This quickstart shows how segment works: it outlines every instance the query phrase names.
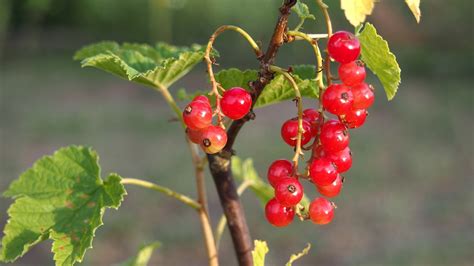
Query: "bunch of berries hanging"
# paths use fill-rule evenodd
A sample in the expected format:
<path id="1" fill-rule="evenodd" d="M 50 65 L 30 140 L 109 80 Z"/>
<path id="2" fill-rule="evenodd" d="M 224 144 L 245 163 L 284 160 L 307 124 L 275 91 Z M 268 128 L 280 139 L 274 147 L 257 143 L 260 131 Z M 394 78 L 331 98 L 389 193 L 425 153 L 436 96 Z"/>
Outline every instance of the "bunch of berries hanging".
<path id="1" fill-rule="evenodd" d="M 349 170 L 352 165 L 352 156 L 349 146 L 349 129 L 357 128 L 363 125 L 368 114 L 367 109 L 374 103 L 374 92 L 372 87 L 364 82 L 366 75 L 364 64 L 358 60 L 360 53 L 360 42 L 352 33 L 340 31 L 333 34 L 329 39 L 327 49 L 330 57 L 339 63 L 338 73 L 341 84 L 330 84 L 321 96 L 322 107 L 319 112 L 315 109 L 307 109 L 303 111 L 303 132 L 301 136 L 301 145 L 307 145 L 313 138 L 315 139 L 311 147 L 312 155 L 308 162 L 305 174 L 298 174 L 295 166 L 291 161 L 282 159 L 274 161 L 269 167 L 267 174 L 268 181 L 275 191 L 275 197 L 268 201 L 265 210 L 265 215 L 270 224 L 280 227 L 290 224 L 297 213 L 301 219 L 309 219 L 318 224 L 326 224 L 331 222 L 333 218 L 335 205 L 325 198 L 332 198 L 338 196 L 341 190 L 344 179 L 341 174 Z M 298 131 L 298 118 L 293 118 L 283 123 L 281 130 L 281 135 L 285 143 L 295 148 Z M 299 204 L 303 197 L 303 187 L 300 182 L 301 179 L 306 179 L 316 186 L 317 191 L 324 197 L 316 197 L 310 204 L 307 210 Z M 323 109 L 337 118 L 325 120 Z"/>

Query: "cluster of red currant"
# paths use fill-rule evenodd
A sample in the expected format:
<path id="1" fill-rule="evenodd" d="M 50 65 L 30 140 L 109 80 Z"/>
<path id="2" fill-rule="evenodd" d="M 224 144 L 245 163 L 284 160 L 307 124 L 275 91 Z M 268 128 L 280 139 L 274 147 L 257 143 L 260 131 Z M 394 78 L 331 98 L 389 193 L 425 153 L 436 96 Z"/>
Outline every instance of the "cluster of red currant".
<path id="1" fill-rule="evenodd" d="M 340 63 L 338 71 L 342 84 L 330 84 L 322 95 L 322 108 L 320 112 L 314 109 L 307 109 L 303 111 L 303 132 L 301 136 L 301 146 L 309 143 L 311 139 L 316 138 L 312 147 L 312 158 L 308 161 L 307 174 L 299 175 L 295 166 L 291 161 L 281 159 L 274 161 L 268 169 L 267 177 L 270 184 L 275 190 L 275 197 L 268 202 L 265 209 L 266 218 L 272 225 L 280 227 L 285 226 L 291 223 L 296 213 L 303 219 L 308 218 L 317 224 L 325 224 L 330 223 L 334 215 L 334 204 L 323 197 L 318 197 L 311 202 L 306 214 L 302 214 L 303 207 L 298 205 L 303 196 L 303 187 L 299 181 L 300 177 L 307 179 L 314 184 L 321 195 L 330 198 L 335 197 L 340 193 L 344 177 L 340 175 L 349 170 L 352 165 L 352 158 L 349 146 L 349 129 L 358 128 L 364 124 L 367 114 L 367 109 L 374 103 L 374 95 L 373 88 L 364 82 L 366 74 L 363 63 L 357 60 L 360 53 L 360 44 L 357 38 L 349 32 L 339 31 L 332 35 L 328 42 L 328 54 L 336 61 Z M 281 136 L 288 145 L 295 147 L 298 131 L 298 118 L 292 118 L 283 124 L 281 130 Z M 334 119 L 324 122 L 323 109 L 338 117 Z"/>
<path id="2" fill-rule="evenodd" d="M 209 154 L 217 153 L 223 149 L 227 142 L 227 135 L 222 123 L 218 122 L 218 126 L 212 124 L 214 114 L 219 116 L 221 111 L 226 116 L 231 119 L 236 120 L 243 118 L 250 110 L 252 103 L 251 95 L 244 89 L 239 87 L 235 87 L 225 91 L 222 96 L 219 102 L 220 108 L 216 108 L 216 112 L 213 112 L 209 99 L 203 95 L 196 96 L 185 108 L 183 112 L 183 120 L 187 127 L 186 129 L 186 133 L 189 139 L 194 143 L 199 144 L 203 151 Z M 219 94 L 217 97 L 221 97 Z"/>

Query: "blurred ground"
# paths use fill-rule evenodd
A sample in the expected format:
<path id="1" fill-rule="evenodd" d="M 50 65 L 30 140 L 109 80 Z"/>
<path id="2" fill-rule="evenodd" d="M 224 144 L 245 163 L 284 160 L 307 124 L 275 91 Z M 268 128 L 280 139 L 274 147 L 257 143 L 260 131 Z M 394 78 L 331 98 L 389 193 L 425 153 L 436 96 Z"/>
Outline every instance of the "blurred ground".
<path id="1" fill-rule="evenodd" d="M 244 194 L 243 201 L 253 239 L 266 239 L 269 243 L 268 265 L 283 265 L 291 253 L 302 249 L 308 241 L 314 245 L 310 254 L 295 265 L 472 265 L 474 244 L 473 113 L 472 73 L 473 69 L 473 2 L 460 0 L 457 6 L 446 6 L 444 1 L 437 0 L 424 3 L 422 24 L 417 26 L 402 5 L 388 1 L 380 3 L 371 19 L 399 57 L 403 82 L 394 101 L 387 102 L 381 88 L 377 86 L 377 101 L 364 128 L 353 132 L 351 145 L 354 152 L 354 166 L 347 175 L 342 195 L 334 201 L 339 205 L 334 222 L 325 228 L 297 222 L 285 229 L 274 229 L 265 223 L 262 211 L 251 193 Z M 99 152 L 104 173 L 117 172 L 124 176 L 142 177 L 191 195 L 195 194 L 190 160 L 178 124 L 167 122 L 172 115 L 159 95 L 147 88 L 126 82 L 94 69 L 82 69 L 71 59 L 73 51 L 86 43 L 103 39 L 112 39 L 151 42 L 164 39 L 179 44 L 204 41 L 218 24 L 236 24 L 246 26 L 259 40 L 266 41 L 275 20 L 277 1 L 262 1 L 261 6 L 269 13 L 260 16 L 249 0 L 234 8 L 231 1 L 148 1 L 140 0 L 139 6 L 100 1 L 71 1 L 71 6 L 55 1 L 41 1 L 49 4 L 43 13 L 37 11 L 39 1 L 24 1 L 35 8 L 28 8 L 13 1 L 0 2 L 11 9 L 0 38 L 3 54 L 0 64 L 0 190 L 5 190 L 9 183 L 41 156 L 69 144 L 90 145 Z M 143 243 L 159 240 L 165 245 L 156 252 L 152 265 L 206 265 L 198 219 L 194 212 L 169 199 L 151 192 L 131 188 L 120 211 L 109 211 L 105 218 L 105 225 L 98 230 L 93 249 L 88 251 L 83 265 L 110 265 L 125 260 Z M 246 125 L 237 142 L 238 156 L 254 158 L 255 166 L 263 177 L 267 167 L 274 159 L 291 156 L 292 151 L 279 140 L 279 126 L 295 112 L 289 103 L 257 110 L 257 120 Z M 223 65 L 256 67 L 246 45 L 230 34 L 217 45 L 223 56 Z M 43 243 L 12 265 L 53 265 L 49 243 Z M 282 49 L 278 64 L 307 63 L 309 49 L 296 45 Z M 206 86 L 202 65 L 173 88 L 202 88 Z M 207 180 L 213 224 L 221 216 L 221 209 L 209 175 Z M 229 235 L 225 235 L 221 248 L 222 265 L 236 265 Z M 153 11 L 170 16 L 139 16 L 145 4 L 158 5 L 171 2 L 171 12 Z M 11 200 L 0 199 L 0 226 L 7 222 L 6 210 Z M 337 28 L 349 28 L 338 14 L 334 23 Z M 60 15 L 71 9 L 76 16 Z M 127 12 L 138 21 L 128 21 Z M 307 100 L 306 107 L 314 103 Z"/>

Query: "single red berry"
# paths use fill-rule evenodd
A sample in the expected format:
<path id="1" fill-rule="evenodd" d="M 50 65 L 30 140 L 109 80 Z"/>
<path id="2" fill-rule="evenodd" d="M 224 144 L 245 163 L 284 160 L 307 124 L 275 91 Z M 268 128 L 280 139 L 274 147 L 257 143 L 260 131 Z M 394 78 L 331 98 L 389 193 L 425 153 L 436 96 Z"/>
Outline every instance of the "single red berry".
<path id="1" fill-rule="evenodd" d="M 368 114 L 367 110 L 365 109 L 354 109 L 356 110 L 352 110 L 344 115 L 339 117 L 339 120 L 344 123 L 347 127 L 352 129 L 356 128 L 361 127 L 364 123 Z"/>
<path id="2" fill-rule="evenodd" d="M 320 197 L 315 199 L 310 203 L 309 210 L 309 215 L 311 220 L 316 224 L 322 225 L 327 224 L 331 222 L 334 216 L 334 208 L 331 202 L 324 198 Z"/>
<path id="3" fill-rule="evenodd" d="M 194 97 L 192 101 L 200 101 L 204 102 L 208 104 L 210 104 L 210 102 L 208 98 L 209 97 L 207 97 L 203 95 L 199 95 L 195 97 Z"/>
<path id="4" fill-rule="evenodd" d="M 218 126 L 211 125 L 206 130 L 205 128 L 202 132 L 200 145 L 204 152 L 208 153 L 209 154 L 213 154 L 218 152 L 222 150 L 226 144 L 227 140 L 227 135 L 225 130 Z"/>
<path id="5" fill-rule="evenodd" d="M 298 131 L 298 120 L 297 118 L 293 118 L 288 120 L 282 125 L 281 130 L 281 135 L 283 139 L 288 145 L 292 146 L 296 146 Z M 304 132 L 303 132 L 301 140 L 301 145 L 305 145 L 306 144 L 310 141 L 312 136 L 311 131 L 311 126 L 309 122 L 303 119 L 302 123 Z"/>
<path id="6" fill-rule="evenodd" d="M 283 159 L 278 159 L 280 160 L 275 160 L 269 167 L 267 172 L 267 176 L 268 180 L 271 185 L 274 189 L 280 180 L 291 176 L 293 168 L 293 166 L 291 162 L 287 160 Z"/>
<path id="7" fill-rule="evenodd" d="M 352 154 L 349 147 L 347 147 L 341 151 L 329 153 L 325 153 L 326 158 L 332 161 L 336 167 L 338 173 L 342 173 L 347 171 L 351 168 L 352 164 Z"/>
<path id="8" fill-rule="evenodd" d="M 312 161 L 309 168 L 309 172 L 312 182 L 317 185 L 321 186 L 325 186 L 331 184 L 337 177 L 338 173 L 334 164 L 328 159 L 323 157 L 324 158 L 319 158 Z"/>
<path id="9" fill-rule="evenodd" d="M 342 115 L 350 111 L 353 105 L 353 97 L 352 93 L 351 88 L 345 85 L 341 84 L 332 84 L 324 91 L 322 101 L 323 107 L 329 112 L 336 115 Z"/>
<path id="10" fill-rule="evenodd" d="M 193 101 L 188 104 L 185 108 L 183 112 L 183 118 L 185 123 L 187 127 L 197 130 L 198 129 L 202 129 L 208 127 L 212 122 L 212 110 L 209 104 L 202 101 Z"/>
<path id="11" fill-rule="evenodd" d="M 221 100 L 220 103 L 222 111 L 226 116 L 234 120 L 240 119 L 246 115 L 250 110 L 252 103 L 252 99 L 250 93 L 244 89 L 239 87 L 235 87 L 225 91 Z"/>
<path id="12" fill-rule="evenodd" d="M 325 122 L 322 127 L 320 136 L 320 140 L 324 150 L 329 153 L 334 152 L 340 151 L 347 147 L 349 143 L 349 133 L 346 127 L 340 122 L 336 120 L 330 120 Z"/>
<path id="13" fill-rule="evenodd" d="M 204 129 L 194 130 L 195 129 L 186 128 L 185 133 L 186 131 L 186 134 L 190 140 L 192 142 L 198 144 L 201 142 L 202 137 L 202 133 Z"/>
<path id="14" fill-rule="evenodd" d="M 343 178 L 338 174 L 336 180 L 335 178 L 334 182 L 329 185 L 325 186 L 316 186 L 319 193 L 324 196 L 329 197 L 334 197 L 338 196 L 342 188 L 343 182 Z"/>
<path id="15" fill-rule="evenodd" d="M 290 178 L 285 178 L 280 180 L 277 184 L 275 188 L 275 197 L 282 206 L 289 207 L 294 206 L 298 204 L 301 200 L 303 196 L 303 187 L 297 179 L 293 177 L 288 177 Z"/>
<path id="16" fill-rule="evenodd" d="M 311 124 L 311 133 L 314 138 L 317 134 L 318 130 L 319 112 L 316 109 L 312 108 L 308 108 L 303 111 L 303 118 Z"/>
<path id="17" fill-rule="evenodd" d="M 269 223 L 277 227 L 283 227 L 289 225 L 292 221 L 294 217 L 295 213 L 294 208 L 292 207 L 285 207 L 278 202 L 277 199 L 273 198 L 272 199 L 268 201 L 265 207 L 265 215 Z"/>
<path id="18" fill-rule="evenodd" d="M 363 62 L 359 60 L 355 60 L 357 61 L 348 62 L 350 63 L 341 64 L 338 69 L 339 77 L 344 84 L 348 86 L 353 86 L 361 83 L 365 80 L 366 74 L 365 68 Z"/>
<path id="19" fill-rule="evenodd" d="M 353 109 L 367 109 L 371 107 L 374 102 L 375 95 L 374 94 L 374 90 L 372 86 L 367 84 L 368 83 L 361 83 L 351 88 L 354 100 L 353 103 Z"/>
<path id="20" fill-rule="evenodd" d="M 353 61 L 357 59 L 360 53 L 360 43 L 358 39 L 351 33 L 346 31 L 338 31 L 331 36 L 328 42 L 328 51 L 330 56 L 336 61 L 342 63 L 347 63 Z"/>

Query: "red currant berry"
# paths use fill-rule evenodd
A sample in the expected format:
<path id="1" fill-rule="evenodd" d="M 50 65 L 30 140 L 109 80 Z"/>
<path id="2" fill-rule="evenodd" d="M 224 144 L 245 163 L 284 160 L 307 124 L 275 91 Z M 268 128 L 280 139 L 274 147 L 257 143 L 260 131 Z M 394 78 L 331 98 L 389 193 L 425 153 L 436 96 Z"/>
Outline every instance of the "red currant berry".
<path id="1" fill-rule="evenodd" d="M 330 120 L 323 124 L 321 131 L 320 140 L 324 150 L 329 153 L 334 152 L 340 151 L 347 147 L 349 143 L 349 132 L 343 124 L 336 120 Z"/>
<path id="2" fill-rule="evenodd" d="M 268 180 L 272 187 L 276 187 L 276 186 L 280 180 L 285 178 L 290 177 L 293 169 L 292 163 L 290 161 L 282 159 L 278 159 L 280 160 L 275 160 L 269 167 L 267 172 L 267 176 Z"/>
<path id="3" fill-rule="evenodd" d="M 319 158 L 312 161 L 309 168 L 309 172 L 312 182 L 317 185 L 322 186 L 330 185 L 336 178 L 338 174 L 335 166 L 329 159 L 325 158 Z"/>
<path id="4" fill-rule="evenodd" d="M 206 129 L 203 130 L 202 133 L 200 145 L 201 147 L 204 151 L 205 152 L 209 154 L 213 154 L 218 152 L 222 150 L 226 144 L 227 140 L 227 135 L 225 130 L 218 126 L 211 125 Z"/>
<path id="5" fill-rule="evenodd" d="M 347 63 L 356 60 L 360 53 L 360 43 L 358 39 L 351 33 L 346 31 L 338 31 L 331 36 L 328 42 L 328 51 L 330 56 L 336 61 L 342 63 Z"/>
<path id="6" fill-rule="evenodd" d="M 316 109 L 310 108 L 309 109 L 305 109 L 303 112 L 303 118 L 311 124 L 311 133 L 314 138 L 317 134 L 318 130 L 319 112 Z"/>
<path id="7" fill-rule="evenodd" d="M 364 109 L 354 109 L 356 110 L 352 110 L 339 118 L 340 121 L 344 123 L 347 127 L 352 129 L 356 128 L 361 127 L 364 123 L 368 114 L 368 112 Z"/>
<path id="8" fill-rule="evenodd" d="M 368 83 L 361 83 L 357 85 L 352 87 L 352 92 L 354 100 L 353 103 L 353 109 L 367 109 L 372 106 L 375 97 L 374 92 L 374 90 L 372 86 L 367 84 Z"/>
<path id="9" fill-rule="evenodd" d="M 208 127 L 212 122 L 212 110 L 209 104 L 202 101 L 193 101 L 188 104 L 185 108 L 183 112 L 183 118 L 185 123 L 189 128 L 197 130 L 198 129 L 202 129 Z"/>
<path id="10" fill-rule="evenodd" d="M 194 97 L 192 101 L 201 101 L 206 103 L 210 105 L 210 101 L 209 100 L 206 96 L 202 95 L 197 95 L 199 96 Z"/>
<path id="11" fill-rule="evenodd" d="M 293 177 L 285 178 L 280 180 L 277 184 L 275 188 L 275 197 L 282 206 L 289 207 L 294 206 L 300 202 L 303 196 L 303 188 L 299 181 Z"/>
<path id="12" fill-rule="evenodd" d="M 326 153 L 326 158 L 333 162 L 337 169 L 338 173 L 342 173 L 347 171 L 351 168 L 352 164 L 352 154 L 349 147 L 346 147 L 346 148 L 340 151 L 331 153 Z"/>
<path id="13" fill-rule="evenodd" d="M 189 138 L 191 142 L 198 144 L 201 142 L 202 138 L 202 131 L 204 130 L 195 130 L 188 128 L 186 128 L 186 134 L 188 138 Z"/>
<path id="14" fill-rule="evenodd" d="M 246 115 L 250 110 L 252 103 L 252 99 L 250 93 L 244 89 L 239 87 L 235 87 L 225 91 L 222 98 L 220 103 L 222 111 L 226 116 L 234 120 L 240 119 Z"/>
<path id="15" fill-rule="evenodd" d="M 292 146 L 296 146 L 298 131 L 298 120 L 297 118 L 293 118 L 288 120 L 282 125 L 281 130 L 281 135 L 283 139 L 288 145 Z M 311 133 L 311 126 L 309 122 L 303 119 L 302 123 L 304 132 L 302 135 L 301 141 L 301 145 L 305 145 L 306 144 L 310 141 L 312 136 Z"/>
<path id="16" fill-rule="evenodd" d="M 323 148 L 322 145 L 315 145 L 313 148 L 313 158 L 320 158 L 325 157 L 325 153 Z"/>
<path id="17" fill-rule="evenodd" d="M 338 173 L 337 177 L 334 182 L 327 186 L 317 186 L 317 189 L 321 195 L 328 197 L 334 197 L 338 196 L 342 188 L 343 183 L 343 179 Z"/>
<path id="18" fill-rule="evenodd" d="M 365 68 L 363 63 L 359 60 L 358 60 L 343 64 L 340 65 L 338 70 L 339 76 L 339 77 L 344 84 L 348 86 L 353 86 L 361 83 L 365 80 L 366 74 Z"/>
<path id="19" fill-rule="evenodd" d="M 294 208 L 292 207 L 285 207 L 278 202 L 275 198 L 272 198 L 272 199 L 268 201 L 265 207 L 265 215 L 269 223 L 277 227 L 283 227 L 289 225 L 292 221 L 294 217 L 295 213 Z"/>
<path id="20" fill-rule="evenodd" d="M 334 208 L 331 202 L 324 198 L 320 197 L 315 199 L 310 203 L 309 210 L 309 215 L 311 220 L 316 224 L 322 225 L 330 223 L 332 221 L 334 214 Z"/>
<path id="21" fill-rule="evenodd" d="M 336 115 L 342 115 L 350 111 L 352 107 L 353 103 L 353 97 L 352 93 L 351 88 L 345 85 L 341 84 L 333 84 L 326 89 L 323 94 L 322 103 L 324 108 L 329 112 Z"/>

